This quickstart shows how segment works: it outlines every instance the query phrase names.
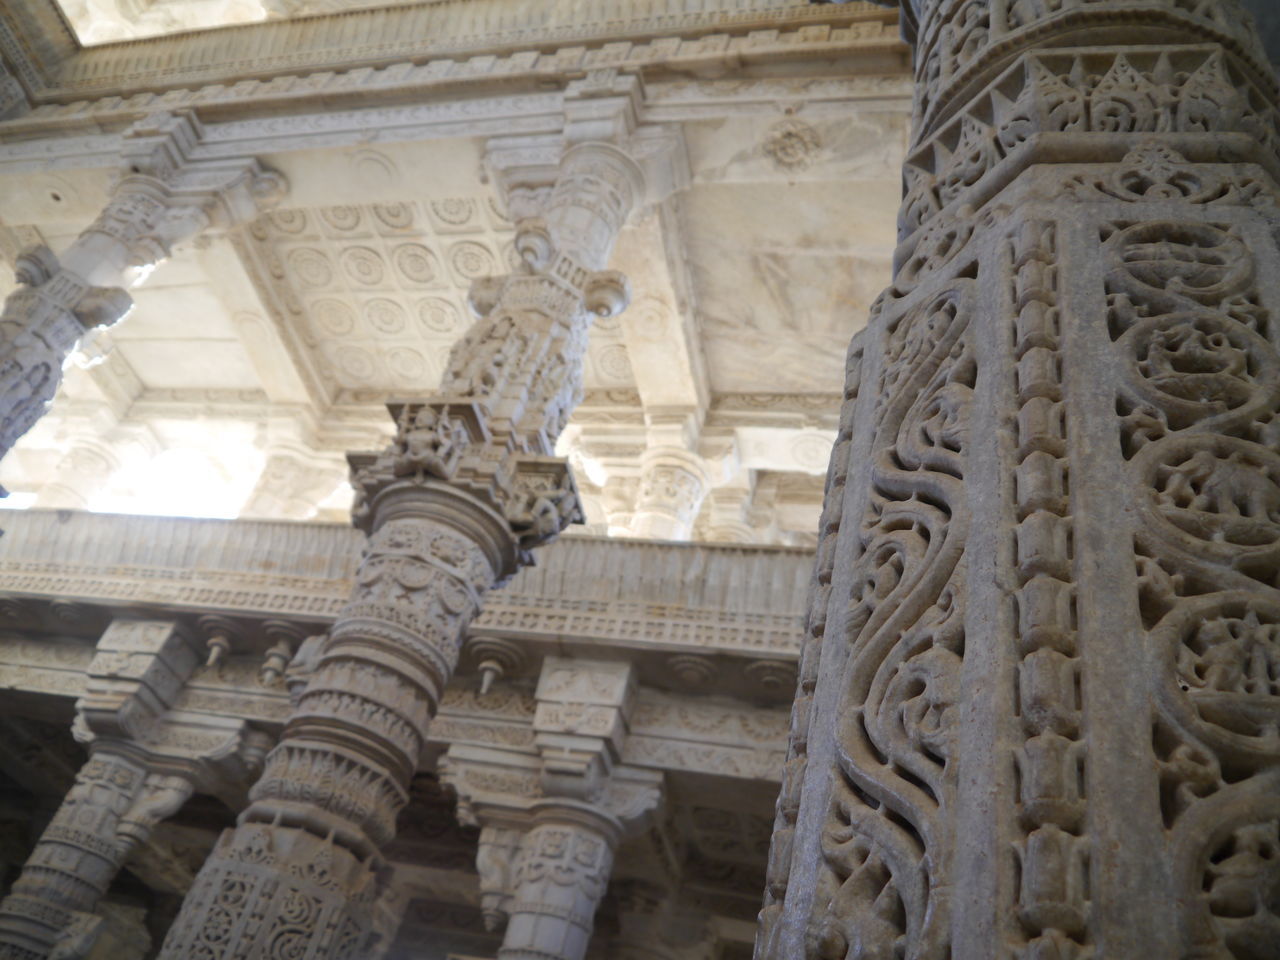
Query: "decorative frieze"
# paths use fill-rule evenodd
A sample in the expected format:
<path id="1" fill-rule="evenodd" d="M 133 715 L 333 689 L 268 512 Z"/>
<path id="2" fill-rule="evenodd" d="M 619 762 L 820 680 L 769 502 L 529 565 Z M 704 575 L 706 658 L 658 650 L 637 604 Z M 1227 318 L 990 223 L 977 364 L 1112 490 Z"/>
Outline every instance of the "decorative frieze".
<path id="1" fill-rule="evenodd" d="M 53 512 L 28 511 L 8 516 L 0 543 L 0 589 L 17 595 L 80 599 L 107 605 L 149 603 L 180 611 L 215 610 L 263 618 L 299 618 L 314 624 L 327 623 L 341 608 L 350 589 L 361 536 L 339 526 L 256 521 L 227 521 L 76 514 L 62 520 Z M 520 638 L 557 642 L 567 635 L 618 645 L 737 652 L 755 651 L 785 658 L 796 655 L 803 586 L 812 554 L 783 548 L 644 544 L 575 537 L 544 551 L 537 566 L 520 571 L 505 589 L 492 595 L 469 631 L 473 637 Z M 661 619 L 648 615 L 653 604 L 663 605 Z M 637 581 L 646 584 L 644 598 L 634 596 Z"/>
<path id="2" fill-rule="evenodd" d="M 665 0 L 622 12 L 611 5 L 590 9 L 564 2 L 514 20 L 504 3 L 485 0 L 464 4 L 415 4 L 290 21 L 270 22 L 81 50 L 61 63 L 59 72 L 32 72 L 40 97 L 84 99 L 96 93 L 125 99 L 98 104 L 98 109 L 152 110 L 268 96 L 274 99 L 315 92 L 330 98 L 340 91 L 363 94 L 389 86 L 515 78 L 608 68 L 635 70 L 656 64 L 684 66 L 755 59 L 803 48 L 810 54 L 859 46 L 901 49 L 893 17 L 864 3 L 829 8 L 768 0 Z M 232 56 L 248 76 L 277 76 L 225 85 L 218 67 Z M 171 93 L 127 95 L 162 81 Z M 476 52 L 477 37 L 485 37 L 484 52 Z M 25 25 L 37 34 L 41 26 L 29 20 Z"/>

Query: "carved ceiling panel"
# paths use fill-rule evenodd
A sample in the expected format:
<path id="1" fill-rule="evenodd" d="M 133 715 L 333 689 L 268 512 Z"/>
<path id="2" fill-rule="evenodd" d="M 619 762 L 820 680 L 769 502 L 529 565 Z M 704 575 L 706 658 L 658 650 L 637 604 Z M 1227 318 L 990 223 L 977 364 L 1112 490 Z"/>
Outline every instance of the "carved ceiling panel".
<path id="1" fill-rule="evenodd" d="M 271 244 L 271 275 L 286 284 L 300 305 L 303 328 L 298 332 L 321 368 L 321 377 L 341 389 L 423 391 L 437 387 L 449 347 L 470 323 L 464 295 L 471 280 L 508 270 L 509 229 L 483 198 L 456 198 L 429 202 L 281 210 L 255 223 L 254 236 Z"/>
<path id="2" fill-rule="evenodd" d="M 437 388 L 452 345 L 474 320 L 465 300 L 471 283 L 478 278 L 505 273 L 517 267 L 510 224 L 491 197 L 471 196 L 427 201 L 280 210 L 256 222 L 250 230 L 268 259 L 268 271 L 284 303 L 297 308 L 298 334 L 316 362 L 322 380 L 339 391 L 337 399 L 355 401 L 424 393 Z M 617 319 L 603 322 L 594 332 L 585 377 L 592 387 L 619 387 L 634 381 Z"/>
<path id="3" fill-rule="evenodd" d="M 830 394 L 841 387 L 849 337 L 864 325 L 871 304 L 890 276 L 891 258 L 888 245 L 858 246 L 834 238 L 827 230 L 838 230 L 839 216 L 814 222 L 792 206 L 789 217 L 777 216 L 783 198 L 740 188 L 698 188 L 690 198 L 690 228 L 700 255 L 693 261 L 693 275 L 702 311 L 704 345 L 713 391 L 731 393 L 769 391 Z M 862 194 L 859 206 L 875 206 L 876 196 Z"/>

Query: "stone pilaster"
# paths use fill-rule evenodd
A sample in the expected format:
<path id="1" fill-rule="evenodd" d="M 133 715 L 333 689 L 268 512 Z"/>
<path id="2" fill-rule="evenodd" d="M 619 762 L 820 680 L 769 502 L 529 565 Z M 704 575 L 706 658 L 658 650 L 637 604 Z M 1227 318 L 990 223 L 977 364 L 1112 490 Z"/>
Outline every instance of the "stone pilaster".
<path id="1" fill-rule="evenodd" d="M 0 959 L 35 960 L 51 956 L 66 958 L 89 956 L 103 924 L 95 909 L 119 869 L 135 850 L 146 843 L 155 825 L 178 810 L 197 786 L 208 789 L 242 779 L 265 750 L 264 738 L 249 731 L 242 722 L 196 718 L 171 711 L 170 706 L 199 661 L 195 646 L 172 621 L 114 621 L 104 635 L 89 668 L 88 692 L 78 703 L 76 737 L 89 745 L 91 756 L 41 837 L 9 896 L 0 905 Z"/>
<path id="2" fill-rule="evenodd" d="M 96 494 L 103 490 L 117 473 L 154 456 L 159 447 L 155 437 L 142 425 L 125 426 L 115 425 L 93 430 L 95 424 L 89 424 L 87 430 L 79 431 L 65 443 L 66 451 L 55 468 L 52 480 L 40 488 L 33 506 L 40 508 L 71 509 L 85 510 Z"/>
<path id="3" fill-rule="evenodd" d="M 933 0 L 903 11 L 916 46 L 918 93 L 894 281 L 850 352 L 844 413 L 832 463 L 786 777 L 782 789 L 757 955 L 768 960 L 881 957 L 1046 960 L 1265 957 L 1278 943 L 1276 850 L 1280 848 L 1280 690 L 1275 682 L 1280 624 L 1280 291 L 1276 83 L 1237 2 Z"/>
<path id="4" fill-rule="evenodd" d="M 739 543 L 759 542 L 762 538 L 750 521 L 753 496 L 753 490 L 750 484 L 739 485 L 729 485 L 713 488 L 707 497 L 706 528 L 707 539 L 712 542 Z"/>
<path id="5" fill-rule="evenodd" d="M 206 160 L 197 156 L 202 130 L 193 116 L 158 113 L 136 123 L 123 136 L 122 169 L 102 214 L 58 257 L 46 247 L 31 248 L 18 257 L 15 273 L 20 287 L 8 297 L 0 314 L 0 458 L 39 418 L 60 384 L 62 364 L 85 332 L 115 324 L 133 305 L 123 287 L 138 280 L 169 254 L 172 246 L 208 228 L 235 226 L 277 201 L 284 191 L 284 179 L 252 159 Z"/>
<path id="6" fill-rule="evenodd" d="M 622 309 L 627 291 L 622 276 L 604 269 L 617 233 L 640 194 L 640 172 L 621 149 L 609 142 L 576 142 L 550 163 L 553 187 L 517 211 L 517 245 L 525 265 L 513 275 L 477 282 L 471 297 L 480 318 L 452 352 L 437 401 L 391 406 L 398 437 L 382 454 L 351 457 L 357 499 L 353 517 L 370 536 L 350 600 L 316 654 L 316 666 L 237 828 L 223 836 L 198 878 L 160 954 L 167 958 L 236 958 L 302 951 L 315 960 L 363 956 L 374 936 L 374 907 L 380 894 L 380 850 L 390 840 L 443 688 L 454 670 L 467 626 L 478 612 L 485 592 L 514 574 L 533 548 L 555 537 L 577 513 L 576 495 L 566 463 L 552 456 L 556 439 L 581 395 L 581 369 L 590 314 Z"/>

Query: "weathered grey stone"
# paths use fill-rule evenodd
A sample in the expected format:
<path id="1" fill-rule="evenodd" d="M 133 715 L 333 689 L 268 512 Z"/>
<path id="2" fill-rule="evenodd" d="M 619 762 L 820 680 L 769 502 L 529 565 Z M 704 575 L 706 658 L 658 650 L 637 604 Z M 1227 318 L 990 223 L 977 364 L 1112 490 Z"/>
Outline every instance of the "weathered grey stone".
<path id="1" fill-rule="evenodd" d="M 1275 735 L 1280 514 L 1277 196 L 1276 83 L 1236 2 L 912 2 L 904 21 L 916 43 L 917 103 L 895 278 L 851 352 L 845 411 L 832 472 L 757 956 L 761 958 L 1018 958 L 1266 957 L 1280 946 L 1275 860 L 1280 826 L 1280 752 Z"/>

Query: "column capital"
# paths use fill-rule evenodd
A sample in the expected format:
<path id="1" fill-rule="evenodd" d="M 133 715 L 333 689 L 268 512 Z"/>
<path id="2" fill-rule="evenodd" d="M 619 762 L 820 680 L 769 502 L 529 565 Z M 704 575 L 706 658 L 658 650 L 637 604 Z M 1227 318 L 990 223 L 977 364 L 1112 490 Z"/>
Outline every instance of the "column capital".
<path id="1" fill-rule="evenodd" d="M 683 446 L 649 446 L 642 455 L 639 488 L 631 529 L 634 536 L 659 539 L 689 540 L 694 523 L 710 484 L 709 471 L 703 458 Z"/>
<path id="2" fill-rule="evenodd" d="M 257 772 L 273 738 L 252 728 L 243 720 L 189 712 L 174 708 L 185 682 L 204 662 L 204 650 L 199 640 L 174 621 L 116 619 L 104 632 L 88 670 L 89 678 L 85 694 L 78 702 L 73 734 L 93 752 L 105 751 L 120 756 L 161 778 L 177 778 L 223 798 L 233 807 L 241 805 L 249 782 Z"/>

